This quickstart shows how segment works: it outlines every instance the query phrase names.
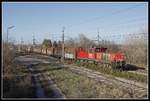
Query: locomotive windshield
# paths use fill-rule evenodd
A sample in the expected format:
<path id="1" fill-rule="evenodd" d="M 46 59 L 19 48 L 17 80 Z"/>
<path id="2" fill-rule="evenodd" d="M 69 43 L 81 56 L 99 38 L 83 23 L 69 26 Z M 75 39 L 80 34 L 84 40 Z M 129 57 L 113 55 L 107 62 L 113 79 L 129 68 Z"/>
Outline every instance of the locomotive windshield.
<path id="1" fill-rule="evenodd" d="M 95 48 L 95 52 L 106 52 L 107 48 L 102 47 L 100 48 Z"/>

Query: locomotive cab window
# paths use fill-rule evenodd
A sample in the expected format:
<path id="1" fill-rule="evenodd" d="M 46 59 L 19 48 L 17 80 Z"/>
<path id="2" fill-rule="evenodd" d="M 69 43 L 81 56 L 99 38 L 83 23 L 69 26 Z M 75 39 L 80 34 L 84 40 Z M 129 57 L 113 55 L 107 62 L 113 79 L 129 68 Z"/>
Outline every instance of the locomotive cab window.
<path id="1" fill-rule="evenodd" d="M 100 48 L 95 48 L 95 52 L 106 52 L 107 48 L 102 48 L 104 47 Z"/>

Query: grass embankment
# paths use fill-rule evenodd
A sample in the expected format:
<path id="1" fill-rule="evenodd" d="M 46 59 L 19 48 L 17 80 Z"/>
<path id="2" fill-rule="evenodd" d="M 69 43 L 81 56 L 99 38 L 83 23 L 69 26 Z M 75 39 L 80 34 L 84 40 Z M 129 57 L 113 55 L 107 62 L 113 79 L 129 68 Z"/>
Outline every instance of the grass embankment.
<path id="1" fill-rule="evenodd" d="M 131 80 L 135 80 L 134 81 L 147 83 L 147 76 L 145 75 L 134 73 L 129 72 L 125 71 L 113 70 L 110 66 L 100 65 L 102 64 L 97 65 L 90 63 L 81 63 L 77 62 L 76 64 L 79 66 L 82 66 L 86 68 L 101 72 L 102 73 L 113 76 L 114 77 L 119 77 Z"/>
<path id="2" fill-rule="evenodd" d="M 31 75 L 27 68 L 24 66 L 14 64 L 10 66 L 13 66 L 11 67 L 16 69 L 14 70 L 10 73 L 6 75 L 4 75 L 3 80 L 3 97 L 6 98 L 31 98 L 35 97 L 35 91 L 34 86 L 31 81 Z"/>
<path id="3" fill-rule="evenodd" d="M 2 80 L 3 90 L 3 98 L 30 98 L 35 97 L 34 94 L 35 94 L 34 90 L 35 92 L 33 85 L 31 81 L 31 75 L 28 69 L 24 66 L 18 64 L 13 61 L 15 57 L 19 55 L 20 54 L 15 54 L 14 50 L 10 50 L 7 45 L 7 44 L 5 45 L 4 43 L 3 50 L 3 73 L 2 77 L 3 81 Z"/>
<path id="4" fill-rule="evenodd" d="M 49 69 L 50 68 L 54 68 L 57 66 L 53 66 L 49 65 L 47 66 L 43 66 L 43 68 L 48 69 L 48 71 L 50 77 L 54 82 L 61 90 L 64 95 L 68 98 L 126 98 L 139 97 L 139 98 L 144 95 L 136 95 L 134 91 L 132 90 L 130 91 L 126 89 L 121 88 L 123 87 L 119 87 L 116 85 L 107 85 L 101 82 L 98 82 L 94 80 L 88 78 L 71 72 L 64 68 L 60 69 Z"/>

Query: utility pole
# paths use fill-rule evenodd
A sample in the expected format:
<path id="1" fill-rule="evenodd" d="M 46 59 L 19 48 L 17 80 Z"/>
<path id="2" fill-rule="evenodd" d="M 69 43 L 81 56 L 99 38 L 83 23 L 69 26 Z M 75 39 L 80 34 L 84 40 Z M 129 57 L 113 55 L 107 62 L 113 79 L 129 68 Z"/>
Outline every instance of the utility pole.
<path id="1" fill-rule="evenodd" d="M 64 33 L 65 27 L 63 27 L 62 34 L 62 53 L 61 62 L 64 63 Z"/>
<path id="2" fill-rule="evenodd" d="M 98 47 L 100 44 L 99 37 L 100 39 L 99 32 L 99 28 L 98 31 L 98 37 L 97 35 L 98 39 Z"/>
<path id="3" fill-rule="evenodd" d="M 35 45 L 35 38 L 33 34 L 33 45 Z"/>
<path id="4" fill-rule="evenodd" d="M 20 50 L 23 50 L 23 38 L 21 36 L 21 46 Z"/>
<path id="5" fill-rule="evenodd" d="M 32 48 L 34 52 L 35 44 L 35 38 L 33 34 L 32 45 L 33 43 Z"/>
<path id="6" fill-rule="evenodd" d="M 9 28 L 7 28 L 7 44 L 8 42 L 8 32 Z"/>
<path id="7" fill-rule="evenodd" d="M 97 31 L 98 33 L 97 37 L 98 45 L 100 48 L 100 39 L 103 41 L 99 34 L 99 27 Z"/>
<path id="8" fill-rule="evenodd" d="M 22 36 L 21 39 L 21 44 L 22 46 L 24 42 Z"/>
<path id="9" fill-rule="evenodd" d="M 15 26 L 11 26 L 7 28 L 7 44 L 8 42 L 8 41 L 9 29 L 15 28 L 13 27 Z"/>

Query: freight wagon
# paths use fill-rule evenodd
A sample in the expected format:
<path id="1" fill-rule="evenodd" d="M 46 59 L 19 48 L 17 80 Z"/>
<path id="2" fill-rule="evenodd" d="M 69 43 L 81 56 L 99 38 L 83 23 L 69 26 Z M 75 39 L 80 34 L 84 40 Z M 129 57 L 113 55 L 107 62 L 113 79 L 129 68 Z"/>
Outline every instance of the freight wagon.
<path id="1" fill-rule="evenodd" d="M 110 67 L 117 69 L 115 68 L 124 69 L 125 65 L 126 61 L 125 63 L 125 55 L 121 52 L 107 52 L 107 48 L 102 47 L 100 48 L 94 48 L 91 50 L 86 50 L 80 47 L 81 48 L 65 47 L 64 57 L 67 62 L 69 61 L 69 63 L 72 62 L 94 62 L 96 64 L 107 64 L 112 66 Z M 60 59 L 62 53 L 62 49 L 60 48 L 53 48 L 55 47 L 48 48 L 34 47 L 32 51 L 33 52 L 39 53 L 41 54 L 50 55 Z"/>

